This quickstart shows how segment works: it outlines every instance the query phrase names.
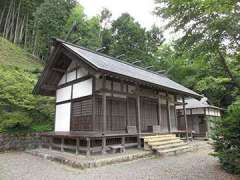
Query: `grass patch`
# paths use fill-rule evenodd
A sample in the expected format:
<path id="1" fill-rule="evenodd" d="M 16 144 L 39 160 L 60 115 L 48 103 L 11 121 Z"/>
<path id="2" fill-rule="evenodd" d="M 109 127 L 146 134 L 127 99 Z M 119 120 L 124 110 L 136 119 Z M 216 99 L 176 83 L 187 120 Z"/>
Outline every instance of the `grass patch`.
<path id="1" fill-rule="evenodd" d="M 44 64 L 41 64 L 39 60 L 35 58 L 29 53 L 16 45 L 1 37 L 0 38 L 0 64 L 14 66 L 18 67 L 22 69 L 29 70 L 42 69 L 43 65 Z"/>

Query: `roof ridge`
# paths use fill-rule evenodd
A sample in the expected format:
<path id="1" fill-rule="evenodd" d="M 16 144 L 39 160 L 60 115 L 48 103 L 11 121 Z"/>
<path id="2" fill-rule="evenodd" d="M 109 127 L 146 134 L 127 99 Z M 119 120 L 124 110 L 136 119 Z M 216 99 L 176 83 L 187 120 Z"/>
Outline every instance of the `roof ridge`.
<path id="1" fill-rule="evenodd" d="M 78 45 L 65 41 L 61 39 L 56 38 L 52 38 L 55 40 L 62 43 L 67 43 L 65 44 L 71 45 L 75 47 L 80 48 L 84 50 L 89 51 L 96 54 L 106 57 L 119 62 L 122 63 L 126 64 L 135 68 L 137 68 L 148 72 L 153 73 L 157 75 L 162 77 L 166 77 L 166 75 L 157 73 L 157 72 L 152 71 L 136 65 L 130 63 L 119 59 L 109 55 L 95 51 L 91 49 Z"/>

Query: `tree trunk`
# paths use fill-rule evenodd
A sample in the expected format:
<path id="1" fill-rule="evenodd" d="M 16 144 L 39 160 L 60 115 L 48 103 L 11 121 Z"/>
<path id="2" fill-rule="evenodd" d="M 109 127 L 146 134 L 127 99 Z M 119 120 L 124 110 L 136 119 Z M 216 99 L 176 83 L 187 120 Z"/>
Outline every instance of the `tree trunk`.
<path id="1" fill-rule="evenodd" d="M 13 0 L 12 0 L 9 6 L 8 12 L 6 17 L 3 31 L 3 35 L 6 39 L 7 37 L 7 33 L 9 26 L 9 22 L 11 10 L 13 2 Z"/>
<path id="2" fill-rule="evenodd" d="M 20 14 L 21 0 L 20 1 L 18 7 L 17 13 L 16 26 L 15 27 L 14 40 L 13 40 L 15 44 L 19 43 L 19 34 L 20 20 L 19 21 L 20 17 Z"/>
<path id="3" fill-rule="evenodd" d="M 240 88 L 240 86 L 236 78 L 233 74 L 228 66 L 225 58 L 220 49 L 218 49 L 219 58 L 220 62 L 222 65 L 226 74 L 230 77 L 231 81 L 239 88 Z"/>
<path id="4" fill-rule="evenodd" d="M 5 6 L 2 12 L 1 11 L 0 22 L 0 33 L 1 31 L 2 28 L 1 27 L 3 20 L 3 19 L 5 12 L 6 8 Z"/>

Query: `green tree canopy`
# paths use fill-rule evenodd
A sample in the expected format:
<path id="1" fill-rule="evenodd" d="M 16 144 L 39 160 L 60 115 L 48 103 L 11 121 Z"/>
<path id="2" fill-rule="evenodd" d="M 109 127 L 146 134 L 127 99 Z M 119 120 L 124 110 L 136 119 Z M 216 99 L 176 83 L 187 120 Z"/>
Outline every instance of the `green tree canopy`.
<path id="1" fill-rule="evenodd" d="M 239 58 L 238 54 L 240 45 L 239 33 L 240 11 L 240 6 L 238 1 L 232 0 L 227 1 L 223 0 L 211 0 L 213 1 L 205 0 L 200 1 L 194 0 L 189 1 L 165 0 L 156 0 L 156 6 L 155 13 L 163 18 L 167 18 L 169 22 L 167 28 L 172 27 L 174 28 L 175 32 L 181 32 L 183 36 L 179 40 L 176 47 L 180 53 L 187 52 L 191 54 L 191 59 L 202 57 L 206 57 L 210 61 L 218 61 L 224 71 L 224 74 L 231 79 L 234 84 L 239 87 L 239 70 L 238 72 L 230 66 L 228 56 L 233 61 L 239 62 Z"/>

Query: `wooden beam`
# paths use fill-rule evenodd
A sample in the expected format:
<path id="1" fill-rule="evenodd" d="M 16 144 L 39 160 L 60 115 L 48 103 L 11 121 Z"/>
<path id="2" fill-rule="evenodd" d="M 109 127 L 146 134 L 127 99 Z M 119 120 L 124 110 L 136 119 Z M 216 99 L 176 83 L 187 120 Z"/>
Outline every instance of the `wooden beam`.
<path id="1" fill-rule="evenodd" d="M 45 84 L 41 86 L 41 89 L 52 91 L 56 91 L 57 88 L 55 86 L 51 85 L 45 85 Z"/>
<path id="2" fill-rule="evenodd" d="M 52 70 L 57 72 L 64 73 L 66 72 L 66 70 L 59 68 L 54 68 L 56 67 L 52 68 Z"/>
<path id="3" fill-rule="evenodd" d="M 188 140 L 189 142 L 188 131 L 188 126 L 187 117 L 186 109 L 185 105 L 186 107 L 185 102 L 185 98 L 183 97 L 182 96 L 183 106 L 184 119 L 185 123 L 186 135 L 187 142 Z"/>

